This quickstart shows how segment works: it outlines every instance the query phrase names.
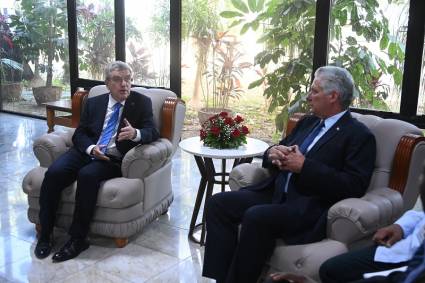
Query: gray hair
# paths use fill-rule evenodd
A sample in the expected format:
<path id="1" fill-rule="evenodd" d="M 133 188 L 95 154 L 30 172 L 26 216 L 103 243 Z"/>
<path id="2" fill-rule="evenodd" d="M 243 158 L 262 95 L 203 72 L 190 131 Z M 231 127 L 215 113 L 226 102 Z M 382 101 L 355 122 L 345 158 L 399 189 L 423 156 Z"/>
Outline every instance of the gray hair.
<path id="1" fill-rule="evenodd" d="M 127 70 L 129 71 L 131 75 L 133 75 L 133 71 L 131 67 L 126 63 L 121 61 L 113 61 L 106 66 L 104 70 L 104 75 L 105 81 L 109 80 L 111 78 L 111 74 L 112 72 L 117 70 L 119 71 L 123 70 Z"/>
<path id="2" fill-rule="evenodd" d="M 354 81 L 352 76 L 349 71 L 344 68 L 333 66 L 325 66 L 317 69 L 315 73 L 315 78 L 320 78 L 320 85 L 324 92 L 328 94 L 333 91 L 338 92 L 340 95 L 339 99 L 342 109 L 347 109 L 350 105 L 353 99 L 354 85 Z"/>

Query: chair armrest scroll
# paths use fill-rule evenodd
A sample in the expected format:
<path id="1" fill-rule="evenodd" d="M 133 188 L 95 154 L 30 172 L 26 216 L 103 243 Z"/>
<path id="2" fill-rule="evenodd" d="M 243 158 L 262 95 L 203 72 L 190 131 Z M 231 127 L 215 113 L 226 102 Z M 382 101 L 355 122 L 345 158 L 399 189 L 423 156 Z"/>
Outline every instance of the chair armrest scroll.
<path id="1" fill-rule="evenodd" d="M 132 149 L 125 155 L 123 159 L 121 168 L 123 177 L 128 178 L 137 178 L 142 179 L 147 176 L 154 172 L 171 160 L 172 154 L 172 144 L 168 139 L 162 138 L 158 140 L 149 144 L 141 145 L 137 146 Z"/>
<path id="2" fill-rule="evenodd" d="M 236 191 L 243 187 L 249 186 L 259 182 L 271 176 L 270 170 L 263 168 L 257 163 L 252 164 L 248 163 L 242 163 L 237 166 L 230 172 L 229 179 L 229 186 L 232 191 Z"/>
<path id="3" fill-rule="evenodd" d="M 74 94 L 72 98 L 72 103 L 71 110 L 72 114 L 71 123 L 72 127 L 74 128 L 78 127 L 80 120 L 82 110 L 84 101 L 86 99 L 89 92 L 85 90 L 77 90 Z"/>
<path id="4" fill-rule="evenodd" d="M 392 224 L 402 213 L 403 209 L 403 202 L 401 194 L 389 188 L 380 188 L 369 192 L 361 198 L 351 198 L 340 201 L 335 204 L 329 209 L 327 221 L 327 233 L 329 238 L 345 243 L 349 244 L 355 241 L 363 238 L 373 233 L 379 228 Z"/>
<path id="5" fill-rule="evenodd" d="M 425 137 L 417 135 L 412 134 L 408 134 L 403 136 L 397 146 L 393 162 L 392 172 L 389 183 L 389 187 L 403 194 L 406 185 L 409 172 L 410 168 L 410 163 L 414 149 L 418 143 L 425 143 Z"/>
<path id="6" fill-rule="evenodd" d="M 36 157 L 40 161 L 40 166 L 48 168 L 59 156 L 67 151 L 72 145 L 71 139 L 73 131 L 68 132 L 54 132 L 47 134 L 45 134 L 35 140 L 33 144 L 33 150 Z"/>

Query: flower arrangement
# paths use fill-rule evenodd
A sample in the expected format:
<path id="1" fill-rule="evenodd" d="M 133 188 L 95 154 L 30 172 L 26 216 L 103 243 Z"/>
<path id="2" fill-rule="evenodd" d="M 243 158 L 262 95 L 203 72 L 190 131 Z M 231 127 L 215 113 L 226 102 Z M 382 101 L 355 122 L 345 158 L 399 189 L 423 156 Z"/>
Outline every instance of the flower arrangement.
<path id="1" fill-rule="evenodd" d="M 200 132 L 200 137 L 206 146 L 221 149 L 236 148 L 246 142 L 246 136 L 249 132 L 249 129 L 241 123 L 245 120 L 239 115 L 233 118 L 226 112 L 222 112 L 213 116 L 203 123 Z"/>

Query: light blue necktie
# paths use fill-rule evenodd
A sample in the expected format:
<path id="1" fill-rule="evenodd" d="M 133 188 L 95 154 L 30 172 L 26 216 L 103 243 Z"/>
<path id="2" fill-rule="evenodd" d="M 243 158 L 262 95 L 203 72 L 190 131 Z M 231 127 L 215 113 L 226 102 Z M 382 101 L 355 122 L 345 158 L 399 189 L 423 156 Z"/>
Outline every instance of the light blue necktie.
<path id="1" fill-rule="evenodd" d="M 108 144 L 109 144 L 110 140 L 115 132 L 116 125 L 118 121 L 120 106 L 121 108 L 122 104 L 117 102 L 113 107 L 113 112 L 105 128 L 102 133 L 102 135 L 99 140 L 99 145 L 106 145 L 100 150 L 104 153 L 106 152 Z"/>
<path id="2" fill-rule="evenodd" d="M 283 196 L 285 192 L 285 188 L 288 175 L 288 171 L 281 171 L 278 175 L 275 180 L 275 189 L 272 200 L 273 203 L 281 203 L 282 201 Z M 305 155 L 309 146 L 314 140 L 320 132 L 324 126 L 324 122 L 322 119 L 319 124 L 311 131 L 309 135 L 305 138 L 303 142 L 299 147 L 300 152 Z"/>

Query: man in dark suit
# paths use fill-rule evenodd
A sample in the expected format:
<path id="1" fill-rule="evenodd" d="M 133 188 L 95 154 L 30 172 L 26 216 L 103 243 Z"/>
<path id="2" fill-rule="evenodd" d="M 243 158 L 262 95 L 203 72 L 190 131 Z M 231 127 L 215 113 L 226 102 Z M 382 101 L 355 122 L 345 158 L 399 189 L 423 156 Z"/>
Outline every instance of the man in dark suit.
<path id="1" fill-rule="evenodd" d="M 40 236 L 34 252 L 37 258 L 45 258 L 50 254 L 52 246 L 51 239 L 57 210 L 62 190 L 77 181 L 75 208 L 72 223 L 69 230 L 70 240 L 51 258 L 55 262 L 61 262 L 75 257 L 90 246 L 86 239 L 96 203 L 100 183 L 111 178 L 121 177 L 121 159 L 131 149 L 137 145 L 150 143 L 160 137 L 153 123 L 152 101 L 147 97 L 138 93 L 130 91 L 133 72 L 129 65 L 120 61 L 116 61 L 109 64 L 105 70 L 105 83 L 110 92 L 88 99 L 84 107 L 80 122 L 72 138 L 73 146 L 50 166 L 47 171 L 41 187 L 40 198 L 40 211 L 39 215 L 41 227 Z"/>
<path id="2" fill-rule="evenodd" d="M 277 145 L 270 147 L 263 155 L 263 167 L 274 169 L 277 173 L 263 182 L 237 191 L 214 194 L 206 204 L 207 214 L 206 224 L 207 232 L 203 272 L 203 276 L 214 278 L 217 282 L 242 283 L 256 282 L 265 262 L 272 252 L 277 238 L 283 238 L 287 244 L 301 244 L 319 241 L 325 237 L 327 210 L 337 201 L 351 197 L 361 197 L 367 189 L 374 166 L 376 147 L 374 136 L 363 124 L 352 118 L 348 108 L 352 100 L 354 85 L 351 74 L 343 68 L 328 66 L 317 69 L 307 100 L 314 115 L 305 116 L 290 134 Z"/>

